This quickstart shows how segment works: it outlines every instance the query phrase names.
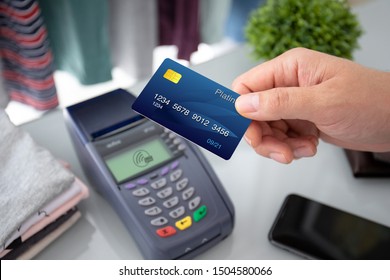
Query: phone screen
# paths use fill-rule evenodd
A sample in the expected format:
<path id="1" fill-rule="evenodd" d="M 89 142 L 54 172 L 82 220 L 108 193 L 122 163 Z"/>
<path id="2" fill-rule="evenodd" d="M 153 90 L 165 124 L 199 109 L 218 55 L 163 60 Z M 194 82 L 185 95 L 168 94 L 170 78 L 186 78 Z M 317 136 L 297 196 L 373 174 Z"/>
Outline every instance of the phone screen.
<path id="1" fill-rule="evenodd" d="M 319 259 L 390 259 L 390 228 L 357 216 L 293 194 L 287 197 L 270 231 L 269 236 L 270 241 L 276 245 L 305 257 Z"/>

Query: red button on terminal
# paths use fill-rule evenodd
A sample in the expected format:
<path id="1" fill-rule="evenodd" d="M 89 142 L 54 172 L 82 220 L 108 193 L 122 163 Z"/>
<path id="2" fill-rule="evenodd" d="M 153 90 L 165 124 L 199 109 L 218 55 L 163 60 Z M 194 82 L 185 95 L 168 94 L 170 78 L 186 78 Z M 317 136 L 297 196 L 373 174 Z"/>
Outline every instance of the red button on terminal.
<path id="1" fill-rule="evenodd" d="M 176 230 L 175 228 L 171 226 L 166 226 L 168 227 L 161 228 L 157 230 L 156 231 L 156 232 L 159 236 L 164 238 L 167 237 L 171 236 L 175 234 L 176 234 Z"/>

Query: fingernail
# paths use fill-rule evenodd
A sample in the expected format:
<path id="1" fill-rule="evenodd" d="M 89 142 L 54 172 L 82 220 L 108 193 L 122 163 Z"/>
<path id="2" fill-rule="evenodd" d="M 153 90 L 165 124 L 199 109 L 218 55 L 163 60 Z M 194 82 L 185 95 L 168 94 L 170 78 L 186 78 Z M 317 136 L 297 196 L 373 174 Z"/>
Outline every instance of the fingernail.
<path id="1" fill-rule="evenodd" d="M 244 137 L 244 138 L 249 145 L 252 146 L 251 141 L 245 134 Z"/>
<path id="2" fill-rule="evenodd" d="M 259 104 L 259 99 L 257 95 L 255 94 L 245 94 L 247 95 L 242 95 L 238 97 L 235 103 L 236 108 L 238 112 L 244 113 L 248 113 L 257 111 Z"/>
<path id="3" fill-rule="evenodd" d="M 302 147 L 295 149 L 293 152 L 295 158 L 297 159 L 305 157 L 309 157 L 314 155 L 314 151 L 308 147 Z"/>
<path id="4" fill-rule="evenodd" d="M 280 163 L 287 163 L 287 160 L 285 156 L 283 155 L 285 154 L 274 152 L 276 153 L 271 153 L 270 152 L 269 157 L 272 159 Z"/>

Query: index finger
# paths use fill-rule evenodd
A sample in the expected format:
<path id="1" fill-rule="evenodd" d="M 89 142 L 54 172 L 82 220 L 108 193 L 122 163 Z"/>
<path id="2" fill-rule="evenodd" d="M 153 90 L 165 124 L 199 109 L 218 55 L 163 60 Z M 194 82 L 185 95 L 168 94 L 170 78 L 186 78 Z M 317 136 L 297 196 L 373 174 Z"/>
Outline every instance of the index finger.
<path id="1" fill-rule="evenodd" d="M 287 52 L 273 59 L 256 66 L 238 77 L 234 81 L 232 87 L 233 90 L 240 94 L 244 94 L 252 92 L 257 92 L 279 87 L 298 86 L 298 65 L 296 55 L 291 55 Z"/>
<path id="2" fill-rule="evenodd" d="M 251 92 L 258 92 L 280 87 L 305 87 L 318 84 L 332 77 L 334 71 L 335 61 L 336 57 L 319 52 L 303 48 L 296 48 L 286 52 L 275 58 L 259 65 L 253 68 L 240 76 L 234 81 L 232 86 L 233 90 L 240 94 L 245 94 Z"/>

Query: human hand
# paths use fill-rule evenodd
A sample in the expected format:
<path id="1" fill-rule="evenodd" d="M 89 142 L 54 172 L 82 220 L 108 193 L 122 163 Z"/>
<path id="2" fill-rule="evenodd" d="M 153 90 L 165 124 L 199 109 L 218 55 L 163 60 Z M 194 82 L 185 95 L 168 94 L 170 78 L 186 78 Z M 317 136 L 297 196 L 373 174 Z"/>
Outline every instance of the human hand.
<path id="1" fill-rule="evenodd" d="M 238 77 L 233 84 L 233 90 L 242 95 L 236 101 L 235 105 L 238 112 L 242 115 L 253 120 L 245 134 L 245 138 L 258 154 L 283 163 L 289 163 L 295 159 L 312 156 L 316 154 L 320 137 L 325 141 L 348 149 L 381 152 L 390 151 L 390 73 L 383 72 L 367 68 L 348 60 L 301 48 L 290 50 L 274 59 L 259 65 Z"/>

